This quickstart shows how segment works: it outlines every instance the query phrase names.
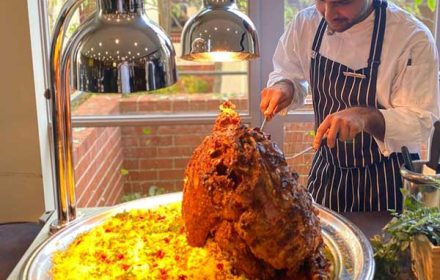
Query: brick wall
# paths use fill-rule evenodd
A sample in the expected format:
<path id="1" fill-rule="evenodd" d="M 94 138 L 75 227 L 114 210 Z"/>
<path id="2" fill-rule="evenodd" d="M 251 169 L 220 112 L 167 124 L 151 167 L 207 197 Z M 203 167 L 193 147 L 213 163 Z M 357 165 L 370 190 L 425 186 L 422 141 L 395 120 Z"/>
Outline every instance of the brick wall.
<path id="1" fill-rule="evenodd" d="M 128 172 L 126 183 L 124 187 L 124 193 L 141 193 L 145 195 L 156 190 L 160 192 L 172 192 L 182 190 L 183 184 L 183 176 L 187 163 L 195 148 L 201 143 L 203 139 L 211 131 L 212 125 L 186 125 L 182 126 L 158 126 L 136 127 L 126 127 L 122 128 L 122 141 L 124 149 L 124 167 Z"/>
<path id="2" fill-rule="evenodd" d="M 73 153 L 74 161 L 77 203 L 78 207 L 89 207 L 113 205 L 119 202 L 123 189 L 124 179 L 121 175 L 120 171 L 122 167 L 123 159 L 123 154 L 121 132 L 121 128 L 107 127 L 102 128 L 73 128 Z M 111 96 L 93 96 L 87 100 L 75 110 L 75 114 L 87 115 L 90 114 L 113 114 L 119 112 L 119 99 Z"/>
<path id="3" fill-rule="evenodd" d="M 128 127 L 122 128 L 122 140 L 124 152 L 124 167 L 128 172 L 124 189 L 124 193 L 140 193 L 144 195 L 156 192 L 173 192 L 182 190 L 184 173 L 188 161 L 194 150 L 211 131 L 213 124 L 207 125 L 152 126 Z M 194 112 L 218 112 L 219 105 L 223 102 L 216 94 L 180 94 L 178 95 L 147 95 L 135 96 L 121 99 L 120 106 L 121 113 L 144 113 L 153 112 L 157 113 Z M 246 97 L 237 97 L 230 100 L 241 110 L 248 110 L 248 101 Z"/>
<path id="4" fill-rule="evenodd" d="M 297 153 L 311 146 L 313 139 L 314 138 L 307 133 L 314 129 L 314 123 L 310 122 L 311 123 L 286 123 L 284 127 L 284 137 L 283 150 L 286 157 L 292 156 Z M 288 164 L 297 172 L 301 175 L 299 180 L 300 184 L 306 185 L 307 181 L 307 176 L 310 169 L 314 153 L 313 150 L 294 159 L 288 160 Z"/>
<path id="5" fill-rule="evenodd" d="M 181 191 L 183 186 L 183 175 L 188 161 L 194 150 L 210 132 L 213 126 L 209 125 L 149 126 L 90 128 L 74 128 L 74 155 L 77 201 L 79 207 L 88 207 L 118 204 L 123 196 L 132 193 L 138 193 L 144 195 L 155 193 Z M 79 105 L 73 112 L 77 115 L 93 115 L 155 113 L 196 112 L 217 112 L 219 106 L 223 101 L 218 95 L 214 94 L 167 95 L 151 94 L 149 95 L 134 95 L 122 98 L 118 95 L 93 95 Z M 248 110 L 248 102 L 245 96 L 231 99 L 239 110 Z"/>

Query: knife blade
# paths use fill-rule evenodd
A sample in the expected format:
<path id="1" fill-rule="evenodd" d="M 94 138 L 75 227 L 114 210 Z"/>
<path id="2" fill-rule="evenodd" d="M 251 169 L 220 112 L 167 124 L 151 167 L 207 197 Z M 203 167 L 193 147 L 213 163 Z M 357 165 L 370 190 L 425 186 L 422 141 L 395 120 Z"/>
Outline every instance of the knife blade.
<path id="1" fill-rule="evenodd" d="M 265 116 L 263 121 L 260 127 L 260 131 L 263 131 L 264 128 L 267 120 L 267 117 Z"/>
<path id="2" fill-rule="evenodd" d="M 313 150 L 313 146 L 311 146 L 297 153 L 292 156 L 290 156 L 285 158 L 286 160 L 290 160 L 298 157 L 312 150 Z M 326 137 L 321 140 L 321 146 L 326 144 L 327 143 L 327 139 Z"/>
<path id="3" fill-rule="evenodd" d="M 289 160 L 290 160 L 298 157 L 312 150 L 313 148 L 313 146 L 311 146 L 297 153 L 292 156 L 287 157 L 284 159 Z"/>
<path id="4" fill-rule="evenodd" d="M 440 153 L 440 121 L 436 121 L 434 124 L 434 132 L 431 139 L 431 142 L 429 154 L 429 161 L 425 164 L 423 165 L 422 169 L 422 173 L 426 175 L 436 175 L 437 173 L 437 169 L 439 161 Z"/>

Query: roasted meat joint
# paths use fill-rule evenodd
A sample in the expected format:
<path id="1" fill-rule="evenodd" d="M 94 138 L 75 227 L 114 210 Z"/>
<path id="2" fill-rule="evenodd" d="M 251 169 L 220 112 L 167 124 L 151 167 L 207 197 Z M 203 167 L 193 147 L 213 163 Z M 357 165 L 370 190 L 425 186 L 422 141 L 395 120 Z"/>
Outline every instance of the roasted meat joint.
<path id="1" fill-rule="evenodd" d="M 289 169 L 282 152 L 269 136 L 257 128 L 252 129 L 242 124 L 239 116 L 230 102 L 225 102 L 220 107 L 221 111 L 211 132 L 195 150 L 185 172 L 182 210 L 188 243 L 192 246 L 203 247 L 209 239 L 216 242 L 225 256 L 232 262 L 233 273 L 245 275 L 248 279 L 329 279 L 329 263 L 323 254 L 324 246 L 319 219 L 313 207 L 312 200 L 306 188 L 297 183 L 297 175 Z"/>

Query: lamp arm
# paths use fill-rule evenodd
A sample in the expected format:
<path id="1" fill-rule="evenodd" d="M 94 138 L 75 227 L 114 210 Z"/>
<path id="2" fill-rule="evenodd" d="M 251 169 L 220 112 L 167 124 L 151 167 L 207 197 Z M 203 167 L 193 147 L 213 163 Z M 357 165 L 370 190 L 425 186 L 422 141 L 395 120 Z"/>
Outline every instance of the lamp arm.
<path id="1" fill-rule="evenodd" d="M 51 225 L 51 232 L 55 232 L 67 225 L 68 221 L 76 219 L 75 192 L 73 170 L 72 147 L 71 121 L 70 106 L 70 94 L 67 88 L 67 73 L 68 65 L 63 58 L 63 44 L 66 31 L 69 23 L 74 12 L 84 0 L 68 0 L 63 6 L 55 24 L 51 45 L 50 54 L 50 83 L 53 131 L 54 148 L 55 182 L 55 198 L 57 205 L 57 219 Z"/>

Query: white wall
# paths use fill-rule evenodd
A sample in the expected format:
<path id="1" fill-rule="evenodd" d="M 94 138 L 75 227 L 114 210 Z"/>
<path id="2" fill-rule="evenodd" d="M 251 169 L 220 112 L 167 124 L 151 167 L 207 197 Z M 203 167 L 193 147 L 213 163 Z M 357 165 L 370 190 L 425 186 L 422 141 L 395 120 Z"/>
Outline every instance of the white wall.
<path id="1" fill-rule="evenodd" d="M 0 223 L 11 221 L 36 221 L 45 210 L 44 201 L 43 181 L 40 148 L 35 87 L 33 70 L 27 1 L 23 0 L 8 1 L 0 1 L 0 113 Z"/>

